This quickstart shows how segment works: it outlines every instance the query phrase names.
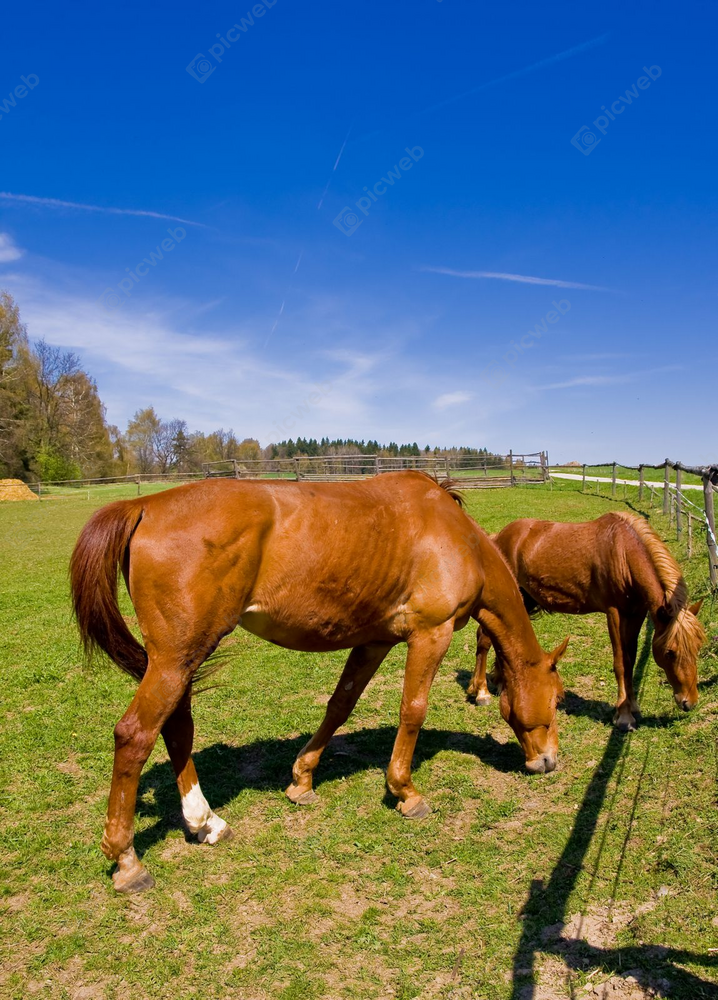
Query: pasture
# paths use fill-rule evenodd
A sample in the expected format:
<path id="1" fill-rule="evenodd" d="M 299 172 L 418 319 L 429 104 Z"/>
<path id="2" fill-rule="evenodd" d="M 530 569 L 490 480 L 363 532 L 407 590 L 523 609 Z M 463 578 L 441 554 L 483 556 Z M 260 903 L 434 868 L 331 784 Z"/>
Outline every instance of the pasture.
<path id="1" fill-rule="evenodd" d="M 693 714 L 680 713 L 650 654 L 650 636 L 643 632 L 636 675 L 643 720 L 637 732 L 621 735 L 611 727 L 615 690 L 606 620 L 600 616 L 538 618 L 534 626 L 544 649 L 573 637 L 560 668 L 567 694 L 559 717 L 560 767 L 544 777 L 522 773 L 523 754 L 494 702 L 486 709 L 467 704 L 464 691 L 473 667 L 474 629 L 457 633 L 432 689 L 429 713 L 416 750 L 414 779 L 435 810 L 421 823 L 401 819 L 383 785 L 397 723 L 405 646 L 392 651 L 316 771 L 317 805 L 294 807 L 283 794 L 296 753 L 317 726 L 346 655 L 293 654 L 238 631 L 223 642 L 229 658 L 216 687 L 195 699 L 195 762 L 206 798 L 235 831 L 235 838 L 210 848 L 184 839 L 175 780 L 163 745 L 158 743 L 139 784 L 136 848 L 158 883 L 144 896 L 117 896 L 99 847 L 112 763 L 113 728 L 131 698 L 132 682 L 113 667 L 83 667 L 68 602 L 67 562 L 79 529 L 97 506 L 135 488 L 112 487 L 113 493 L 0 507 L 0 598 L 3 608 L 0 813 L 5 841 L 0 879 L 0 996 L 73 998 L 226 998 L 296 1000 L 527 998 L 660 996 L 688 1000 L 718 996 L 718 813 L 716 809 L 718 690 L 718 603 L 708 597 L 700 614 L 710 636 L 699 663 L 700 702 Z M 568 483 L 467 493 L 468 511 L 490 532 L 521 515 L 580 521 L 626 505 Z M 690 562 L 671 539 L 669 546 L 683 564 L 693 598 L 707 593 L 707 564 L 702 544 Z M 665 539 L 668 525 L 654 508 L 651 522 Z"/>

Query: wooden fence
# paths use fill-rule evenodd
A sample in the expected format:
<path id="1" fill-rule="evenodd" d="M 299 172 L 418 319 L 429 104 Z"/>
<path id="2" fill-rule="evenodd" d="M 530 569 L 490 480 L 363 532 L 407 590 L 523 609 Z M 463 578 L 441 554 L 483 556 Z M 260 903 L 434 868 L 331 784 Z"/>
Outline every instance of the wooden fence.
<path id="1" fill-rule="evenodd" d="M 453 478 L 461 488 L 496 488 L 548 481 L 548 454 L 544 452 L 520 454 L 511 451 L 505 456 L 488 456 L 477 461 L 476 456 L 466 455 L 453 458 L 431 455 L 390 457 L 374 455 L 324 456 L 285 459 L 242 460 L 234 459 L 203 464 L 204 475 L 208 477 L 256 478 L 290 478 L 299 481 L 352 481 L 392 471 L 415 469 L 437 476 Z"/>

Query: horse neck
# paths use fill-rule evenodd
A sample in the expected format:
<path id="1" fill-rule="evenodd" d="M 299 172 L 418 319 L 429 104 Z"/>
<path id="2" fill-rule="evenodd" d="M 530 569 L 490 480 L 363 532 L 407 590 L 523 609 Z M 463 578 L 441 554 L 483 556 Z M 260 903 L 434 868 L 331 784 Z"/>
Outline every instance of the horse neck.
<path id="1" fill-rule="evenodd" d="M 665 607 L 667 597 L 665 588 L 658 571 L 649 552 L 638 536 L 633 544 L 626 548 L 626 560 L 631 582 L 640 595 L 655 626 L 659 627 L 660 621 L 657 617 L 659 609 Z"/>
<path id="2" fill-rule="evenodd" d="M 485 629 L 509 671 L 518 669 L 522 666 L 536 666 L 543 660 L 543 653 L 534 632 L 517 583 L 506 562 L 495 546 L 486 536 L 481 535 L 480 553 L 484 579 L 480 601 L 480 609 L 477 616 L 481 626 Z"/>

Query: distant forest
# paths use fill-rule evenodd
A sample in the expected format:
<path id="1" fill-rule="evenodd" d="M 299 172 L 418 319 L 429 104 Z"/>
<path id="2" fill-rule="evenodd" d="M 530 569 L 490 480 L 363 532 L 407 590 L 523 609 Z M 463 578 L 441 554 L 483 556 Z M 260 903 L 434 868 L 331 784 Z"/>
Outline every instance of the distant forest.
<path id="1" fill-rule="evenodd" d="M 221 428 L 207 434 L 197 431 L 190 432 L 186 421 L 180 418 L 162 419 L 151 405 L 136 412 L 124 431 L 107 422 L 105 409 L 92 376 L 83 370 L 76 354 L 48 344 L 42 339 L 30 343 L 16 304 L 10 295 L 2 291 L 0 295 L 0 478 L 17 478 L 30 482 L 143 474 L 200 472 L 204 462 L 322 456 L 378 455 L 383 456 L 471 456 L 482 459 L 491 455 L 485 448 L 420 449 L 417 443 L 403 444 L 347 439 L 288 439 L 262 448 L 257 440 Z"/>

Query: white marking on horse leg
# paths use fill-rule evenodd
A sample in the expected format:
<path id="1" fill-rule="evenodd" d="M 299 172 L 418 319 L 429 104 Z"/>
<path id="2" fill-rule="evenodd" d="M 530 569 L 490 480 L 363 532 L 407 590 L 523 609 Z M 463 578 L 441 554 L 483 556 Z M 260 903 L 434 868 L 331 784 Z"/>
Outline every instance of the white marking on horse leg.
<path id="1" fill-rule="evenodd" d="M 198 784 L 194 784 L 186 795 L 182 795 L 182 810 L 185 821 L 190 831 L 197 836 L 200 843 L 214 844 L 220 839 L 223 832 L 227 826 L 226 822 L 214 813 L 207 802 Z"/>

